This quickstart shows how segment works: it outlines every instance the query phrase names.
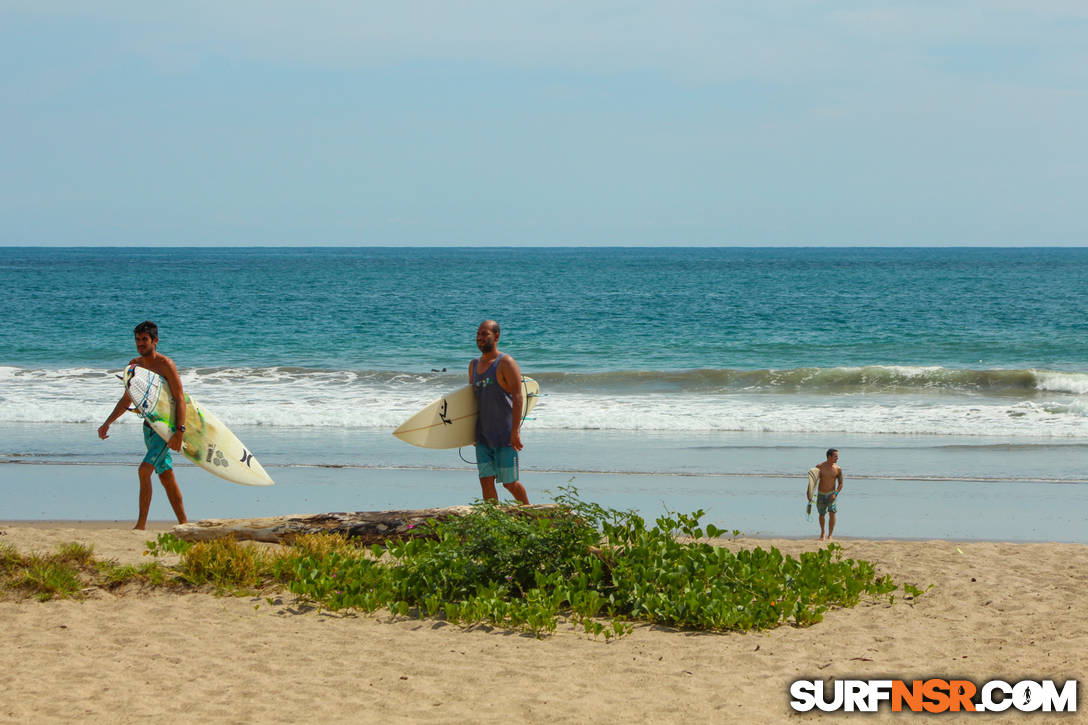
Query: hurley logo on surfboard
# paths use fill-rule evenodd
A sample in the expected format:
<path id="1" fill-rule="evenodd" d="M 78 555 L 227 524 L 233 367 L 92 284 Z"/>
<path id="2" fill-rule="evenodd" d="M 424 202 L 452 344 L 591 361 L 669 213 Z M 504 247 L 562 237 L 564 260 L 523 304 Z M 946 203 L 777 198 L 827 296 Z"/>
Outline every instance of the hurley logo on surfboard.
<path id="1" fill-rule="evenodd" d="M 447 399 L 443 399 L 441 408 L 439 412 L 439 416 L 442 422 L 447 425 L 452 425 L 454 422 L 447 417 L 448 403 Z"/>

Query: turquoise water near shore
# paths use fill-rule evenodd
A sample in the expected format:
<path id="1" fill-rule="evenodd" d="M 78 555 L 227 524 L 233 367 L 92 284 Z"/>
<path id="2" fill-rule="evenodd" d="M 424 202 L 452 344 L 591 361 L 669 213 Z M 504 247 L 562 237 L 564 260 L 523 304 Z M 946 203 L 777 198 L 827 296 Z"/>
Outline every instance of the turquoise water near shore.
<path id="1" fill-rule="evenodd" d="M 846 487 L 840 503 L 839 537 L 1087 542 L 1088 481 L 1083 474 L 1083 445 L 1067 441 L 1045 446 L 1010 446 L 993 439 L 948 439 L 939 448 L 923 437 L 846 436 L 840 461 L 846 470 Z M 665 511 L 706 511 L 705 521 L 750 536 L 808 537 L 818 532 L 817 518 L 804 516 L 804 470 L 820 458 L 815 435 L 723 434 L 678 437 L 666 431 L 639 436 L 637 451 L 629 435 L 603 432 L 592 436 L 589 448 L 582 432 L 528 430 L 522 477 L 534 501 L 544 501 L 565 486 L 576 487 L 584 498 L 618 509 L 634 509 L 651 521 Z M 226 483 L 189 464 L 177 467 L 190 518 L 250 517 L 333 511 L 402 509 L 463 504 L 479 495 L 474 469 L 454 451 L 420 451 L 421 456 L 383 431 L 312 432 L 277 449 L 282 440 L 275 431 L 248 428 L 240 431 L 253 447 L 263 451 L 275 488 L 249 488 Z M 4 501 L 2 519 L 60 519 L 113 520 L 135 515 L 136 481 L 134 462 L 143 453 L 136 421 L 118 426 L 104 445 L 84 426 L 61 427 L 73 453 L 64 459 L 45 455 L 0 459 L 0 499 Z M 161 489 L 156 491 L 151 518 L 170 519 L 172 515 Z M 39 426 L 41 433 L 57 434 L 58 428 Z M 315 449 L 327 451 L 322 461 L 312 456 Z M 1062 466 L 1043 465 L 1055 459 L 1066 461 Z M 14 435 L 0 425 L 0 436 Z"/>
<path id="2" fill-rule="evenodd" d="M 842 498 L 837 538 L 1019 541 L 1050 541 L 1088 544 L 1082 514 L 1088 505 L 1088 488 L 1028 482 L 995 484 L 983 492 L 974 483 L 898 480 L 854 484 Z M 420 507 L 458 505 L 469 501 L 475 487 L 471 471 L 406 471 L 385 469 L 349 474 L 339 471 L 286 471 L 276 474 L 276 489 L 256 492 L 225 484 L 186 466 L 180 472 L 190 518 L 237 518 L 337 511 L 410 509 Z M 805 519 L 797 479 L 765 478 L 755 483 L 738 478 L 695 476 L 676 481 L 656 475 L 577 474 L 574 483 L 584 497 L 609 507 L 637 510 L 651 521 L 667 509 L 681 512 L 707 511 L 703 520 L 748 537 L 815 538 L 819 531 L 815 514 Z M 137 483 L 132 466 L 28 466 L 6 471 L 1 493 L 20 515 L 5 519 L 135 521 Z M 570 474 L 542 473 L 528 480 L 534 500 L 542 501 L 538 487 L 554 490 L 569 483 Z M 174 522 L 161 489 L 153 500 L 150 519 Z"/>
<path id="3" fill-rule="evenodd" d="M 502 344 L 546 392 L 526 429 L 525 481 L 533 496 L 570 480 L 589 498 L 656 517 L 662 507 L 707 509 L 717 525 L 797 536 L 810 526 L 787 491 L 831 444 L 840 448 L 847 481 L 839 533 L 846 535 L 1083 541 L 1088 446 L 1088 249 L 205 249 L 2 249 L 0 259 L 0 518 L 120 518 L 135 504 L 133 464 L 142 453 L 136 420 L 119 423 L 106 443 L 93 434 L 121 391 L 114 375 L 133 354 L 131 328 L 148 317 L 161 325 L 161 350 L 177 360 L 187 390 L 231 424 L 280 483 L 267 491 L 229 486 L 192 467 L 180 471 L 190 515 L 207 517 L 463 503 L 479 495 L 470 467 L 453 451 L 424 451 L 395 441 L 388 432 L 425 403 L 462 383 L 480 319 L 495 316 L 503 325 Z M 84 485 L 58 496 L 70 478 Z M 962 508 L 956 527 L 941 523 Z"/>

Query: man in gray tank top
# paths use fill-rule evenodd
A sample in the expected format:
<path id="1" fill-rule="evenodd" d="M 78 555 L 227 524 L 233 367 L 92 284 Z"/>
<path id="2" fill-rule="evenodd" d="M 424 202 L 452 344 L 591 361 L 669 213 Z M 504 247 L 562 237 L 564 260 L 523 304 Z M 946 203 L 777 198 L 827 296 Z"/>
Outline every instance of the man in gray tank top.
<path id="1" fill-rule="evenodd" d="M 520 428 L 524 399 L 521 371 L 513 357 L 500 352 L 497 347 L 500 334 L 500 325 L 493 320 L 485 320 L 478 328 L 475 339 L 482 356 L 470 362 L 469 378 L 475 393 L 479 409 L 476 430 L 476 453 L 478 472 L 484 500 L 497 501 L 496 480 L 502 484 L 519 503 L 529 504 L 525 487 L 519 482 L 518 453 L 523 447 L 520 437 Z"/>

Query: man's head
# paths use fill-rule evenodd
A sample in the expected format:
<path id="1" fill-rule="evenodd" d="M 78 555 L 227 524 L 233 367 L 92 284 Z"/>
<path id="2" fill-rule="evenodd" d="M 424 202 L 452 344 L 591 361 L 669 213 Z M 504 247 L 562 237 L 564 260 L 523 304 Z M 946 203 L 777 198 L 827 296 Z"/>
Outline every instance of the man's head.
<path id="1" fill-rule="evenodd" d="M 482 353 L 489 353 L 496 349 L 500 334 L 500 326 L 495 320 L 486 320 L 480 324 L 477 330 L 476 339 L 477 346 Z"/>
<path id="2" fill-rule="evenodd" d="M 838 450 L 834 448 L 829 448 L 826 452 L 826 457 L 828 461 L 833 462 L 837 461 L 838 455 Z"/>
<path id="3" fill-rule="evenodd" d="M 158 329 L 156 323 L 149 321 L 145 321 L 134 327 L 134 335 L 136 347 L 140 355 L 147 355 L 154 352 L 158 341 Z"/>
<path id="4" fill-rule="evenodd" d="M 139 336 L 142 332 L 148 334 L 152 340 L 158 341 L 158 329 L 156 324 L 151 321 L 143 321 L 134 328 L 134 334 Z"/>

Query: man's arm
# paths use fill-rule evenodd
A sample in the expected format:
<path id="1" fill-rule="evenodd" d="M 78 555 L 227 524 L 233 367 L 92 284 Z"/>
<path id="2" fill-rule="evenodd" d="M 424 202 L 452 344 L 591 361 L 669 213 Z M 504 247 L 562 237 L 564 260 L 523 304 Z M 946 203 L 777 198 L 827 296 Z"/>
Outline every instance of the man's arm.
<path id="1" fill-rule="evenodd" d="M 511 356 L 505 355 L 497 373 L 498 381 L 505 391 L 511 395 L 513 411 L 510 444 L 515 450 L 523 450 L 523 445 L 520 438 L 520 427 L 524 403 L 524 391 L 521 372 L 519 366 Z"/>
<path id="2" fill-rule="evenodd" d="M 185 396 L 181 380 L 175 364 L 170 358 L 166 358 L 165 365 L 165 376 L 175 400 L 175 430 L 167 444 L 170 449 L 180 451 L 184 434 L 181 429 L 186 424 L 186 409 Z"/>
<path id="3" fill-rule="evenodd" d="M 836 490 L 836 499 L 838 494 L 842 491 L 844 484 L 844 478 L 842 469 L 838 468 L 836 476 L 838 483 Z"/>
<path id="4" fill-rule="evenodd" d="M 103 440 L 108 438 L 108 432 L 111 425 L 126 412 L 132 402 L 127 391 L 125 391 L 113 410 L 102 425 L 98 429 L 98 436 Z"/>

